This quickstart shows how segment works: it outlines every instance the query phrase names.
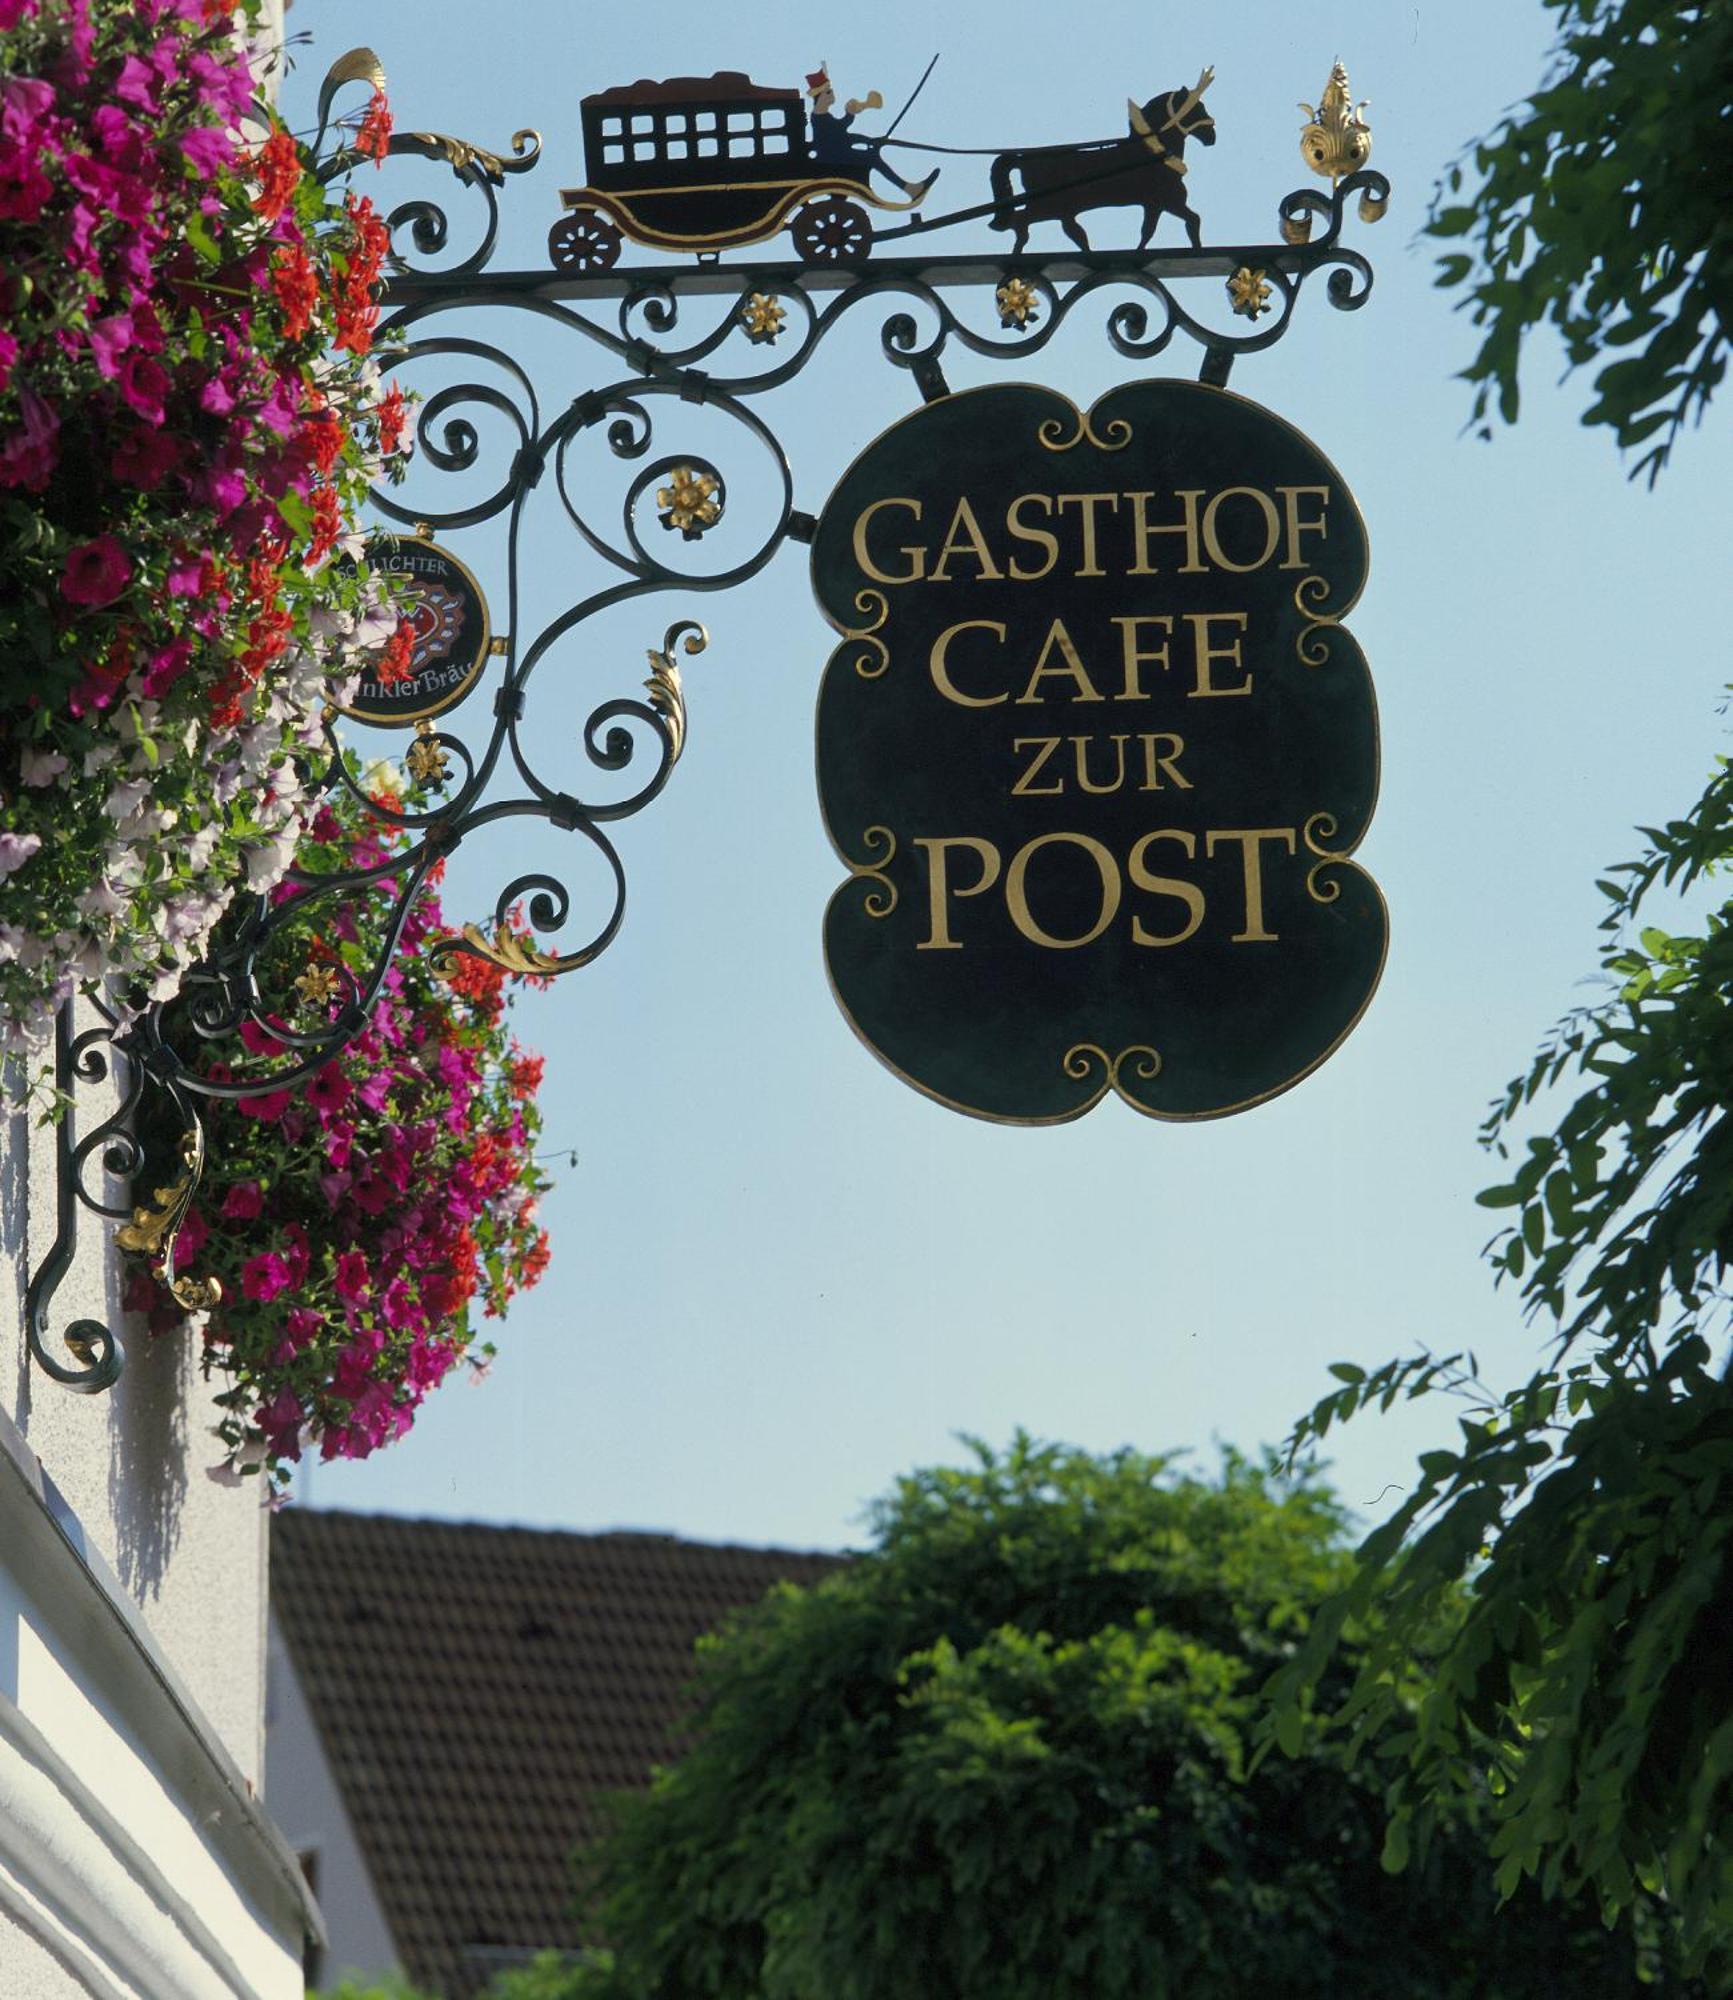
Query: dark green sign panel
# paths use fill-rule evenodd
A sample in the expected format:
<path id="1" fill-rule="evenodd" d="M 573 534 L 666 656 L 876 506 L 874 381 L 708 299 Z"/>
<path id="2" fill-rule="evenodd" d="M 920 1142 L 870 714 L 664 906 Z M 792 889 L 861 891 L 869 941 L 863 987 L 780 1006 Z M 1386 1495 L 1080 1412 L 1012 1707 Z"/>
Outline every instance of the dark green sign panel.
<path id="1" fill-rule="evenodd" d="M 1366 581 L 1366 531 L 1342 479 L 1314 445 L 1280 418 L 1239 396 L 1183 381 L 1149 381 L 1114 389 L 1086 415 L 1057 393 L 1030 386 L 987 387 L 930 403 L 872 443 L 840 481 L 816 530 L 812 572 L 821 608 L 844 636 L 826 666 L 817 715 L 817 778 L 828 834 L 850 872 L 825 915 L 826 960 L 839 1004 L 865 1043 L 907 1081 L 949 1106 L 1001 1122 L 1048 1123 L 1080 1116 L 1111 1090 L 1150 1116 L 1188 1120 L 1246 1109 L 1297 1082 L 1336 1049 L 1366 1007 L 1383 967 L 1388 919 L 1376 883 L 1351 859 L 1375 808 L 1379 758 L 1375 696 L 1362 650 L 1340 623 Z"/>

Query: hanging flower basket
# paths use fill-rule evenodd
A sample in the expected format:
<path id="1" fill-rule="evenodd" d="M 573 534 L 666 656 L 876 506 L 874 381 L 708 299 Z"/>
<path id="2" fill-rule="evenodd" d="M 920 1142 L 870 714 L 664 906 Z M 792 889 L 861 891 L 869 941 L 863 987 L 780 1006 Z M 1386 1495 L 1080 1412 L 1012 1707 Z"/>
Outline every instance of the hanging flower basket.
<path id="1" fill-rule="evenodd" d="M 439 956 L 434 947 L 450 936 L 436 895 L 425 889 L 409 910 L 399 949 L 365 1030 L 302 1085 L 207 1108 L 210 1168 L 176 1244 L 177 1265 L 217 1284 L 221 1298 L 203 1319 L 204 1363 L 222 1413 L 217 1431 L 235 1468 L 283 1483 L 305 1447 L 325 1457 L 361 1458 L 406 1433 L 425 1394 L 453 1373 L 483 1370 L 494 1348 L 477 1340 L 476 1319 L 498 1316 L 516 1291 L 537 1281 L 549 1257 L 537 1203 L 547 1184 L 534 1163 L 542 1057 L 522 1051 L 509 1031 L 508 974 L 473 955 Z M 294 986 L 311 1018 L 329 1019 L 373 962 L 379 923 L 389 922 L 395 885 L 378 880 L 341 902 L 334 921 L 326 902 Z M 373 869 L 405 838 L 374 821 L 340 789 L 316 814 L 296 868 L 314 875 Z M 139 1264 L 126 1297 L 160 1335 L 189 1319 L 150 1264 Z M 297 1065 L 265 1028 L 243 1028 L 253 1083 Z M 299 949 L 293 928 L 280 934 L 278 949 Z"/>
<path id="2" fill-rule="evenodd" d="M 39 1050 L 58 1004 L 84 983 L 122 1007 L 173 993 L 238 891 L 280 881 L 314 803 L 322 708 L 398 626 L 389 598 L 360 564 L 356 526 L 367 489 L 403 447 L 404 401 L 369 356 L 388 232 L 367 197 L 322 184 L 308 155 L 258 99 L 246 42 L 258 19 L 257 0 L 0 1 L 0 1051 Z M 380 92 L 344 161 L 381 154 L 390 119 Z"/>

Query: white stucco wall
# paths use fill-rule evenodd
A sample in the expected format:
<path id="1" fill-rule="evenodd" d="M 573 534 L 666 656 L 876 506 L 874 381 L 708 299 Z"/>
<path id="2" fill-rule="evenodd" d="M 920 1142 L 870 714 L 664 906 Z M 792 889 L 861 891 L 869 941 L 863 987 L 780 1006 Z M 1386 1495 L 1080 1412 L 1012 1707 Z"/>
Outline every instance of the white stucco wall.
<path id="1" fill-rule="evenodd" d="M 315 1856 L 318 1897 L 329 1934 L 320 1987 L 333 1986 L 346 1971 L 374 1978 L 401 1970 L 401 1963 L 349 1817 L 331 1771 L 285 1643 L 273 1621 L 268 1656 L 266 1799 L 272 1818 L 298 1854 Z"/>
<path id="2" fill-rule="evenodd" d="M 267 1524 L 257 1481 L 237 1489 L 209 1477 L 220 1456 L 212 1428 L 211 1388 L 199 1376 L 197 1340 L 188 1331 L 153 1341 L 140 1321 L 119 1310 L 126 1277 L 103 1218 L 81 1211 L 75 1264 L 53 1301 L 50 1333 L 56 1342 L 72 1320 L 87 1317 L 124 1330 L 128 1362 L 115 1389 L 97 1396 L 72 1393 L 29 1364 L 21 1310 L 10 1325 L 0 1323 L 0 1411 L 11 1417 L 103 1556 L 146 1615 L 152 1632 L 247 1778 L 257 1786 L 262 1766 Z M 31 1274 L 54 1240 L 56 1203 L 54 1132 L 14 1110 L 7 1121 L 0 1184 L 0 1223 L 15 1296 L 21 1303 Z M 91 1130 L 114 1100 L 107 1088 L 78 1098 L 79 1131 Z M 109 1200 L 123 1196 L 122 1184 L 109 1183 Z"/>
<path id="3" fill-rule="evenodd" d="M 184 1334 L 157 1341 L 119 1310 L 125 1275 L 105 1220 L 80 1209 L 74 1263 L 50 1305 L 50 1344 L 78 1317 L 123 1330 L 128 1364 L 114 1389 L 95 1396 L 72 1393 L 31 1363 L 24 1333 L 25 1289 L 57 1231 L 56 1134 L 11 1102 L 0 1108 L 0 1293 L 9 1286 L 16 1310 L 0 1317 L 0 2000 L 57 2000 L 70 1992 L 123 2000 L 300 2000 L 302 1952 L 311 1909 L 292 1854 L 256 1802 L 263 1761 L 266 1516 L 256 1482 L 238 1488 L 207 1476 L 218 1456 L 194 1338 Z M 81 1086 L 75 1132 L 90 1132 L 115 1101 L 110 1088 Z M 118 1202 L 125 1190 L 98 1177 L 95 1192 Z"/>

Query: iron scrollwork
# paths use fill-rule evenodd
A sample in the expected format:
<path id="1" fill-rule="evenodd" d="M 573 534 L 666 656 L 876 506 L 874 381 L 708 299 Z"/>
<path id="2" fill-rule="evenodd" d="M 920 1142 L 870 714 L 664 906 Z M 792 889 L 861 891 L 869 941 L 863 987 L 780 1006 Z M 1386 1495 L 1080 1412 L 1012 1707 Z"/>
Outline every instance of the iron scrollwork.
<path id="1" fill-rule="evenodd" d="M 64 1097 L 120 1068 L 120 1105 L 82 1140 L 70 1115 L 60 1127 L 56 1237 L 26 1296 L 29 1351 L 52 1379 L 86 1393 L 111 1387 L 125 1362 L 118 1334 L 88 1319 L 51 1341 L 50 1304 L 71 1265 L 79 1206 L 118 1224 L 123 1245 L 156 1258 L 183 1305 L 215 1304 L 213 1289 L 175 1268 L 175 1243 L 205 1163 L 204 1106 L 303 1083 L 366 1028 L 421 887 L 437 864 L 482 827 L 529 818 L 578 838 L 603 874 L 605 912 L 585 939 L 559 944 L 574 905 L 565 884 L 541 868 L 516 875 L 499 893 L 489 921 L 466 923 L 437 949 L 545 979 L 591 964 L 618 936 L 627 903 L 625 870 L 607 829 L 658 798 L 682 753 L 688 724 L 677 654 L 701 651 L 705 628 L 688 618 L 669 624 L 642 692 L 598 701 L 578 734 L 601 791 L 590 796 L 538 771 L 526 729 L 536 674 L 603 612 L 652 593 L 726 591 L 760 572 L 787 542 L 811 538 L 786 450 L 754 403 L 799 376 L 845 318 L 879 313 L 879 350 L 928 401 L 948 392 L 943 365 L 952 352 L 1026 364 L 1069 322 L 1096 311 L 1111 349 L 1141 363 L 1185 341 L 1202 350 L 1201 377 L 1220 387 L 1236 359 L 1274 346 L 1291 326 L 1304 286 L 1321 275 L 1332 308 L 1356 311 L 1371 293 L 1371 263 L 1343 239 L 1350 201 L 1370 223 L 1387 207 L 1388 181 L 1364 165 L 1371 139 L 1338 74 L 1307 131 L 1303 156 L 1331 185 L 1282 199 L 1277 243 L 1203 244 L 1180 180 L 1185 137 L 1213 144 L 1204 74 L 1197 86 L 1131 105 L 1128 137 L 1082 148 L 1068 167 L 1027 148 L 994 156 L 992 201 L 924 221 L 917 205 L 933 175 L 896 201 L 869 193 L 888 135 L 813 183 L 829 206 L 887 210 L 887 227 L 832 227 L 797 205 L 726 240 L 750 253 L 724 265 L 713 242 L 662 231 L 639 239 L 695 249 L 689 262 L 616 267 L 618 224 L 559 228 L 548 269 L 495 269 L 502 188 L 540 163 L 540 135 L 519 130 L 505 151 L 421 130 L 393 134 L 388 154 L 444 165 L 480 207 L 477 246 L 442 269 L 432 265 L 456 239 L 445 207 L 419 196 L 389 210 L 392 254 L 379 337 L 410 388 L 421 365 L 480 373 L 428 388 L 416 415 L 417 459 L 452 490 L 443 507 L 376 490 L 377 513 L 422 535 L 504 524 L 502 664 L 485 736 L 475 742 L 422 718 L 403 759 L 410 787 L 394 802 L 365 790 L 346 763 L 330 711 L 324 778 L 401 842 L 375 865 L 330 875 L 291 870 L 288 897 L 243 896 L 227 932 L 176 997 L 74 1033 L 69 1005 L 58 1024 L 55 1072 Z M 536 505 L 560 509 L 602 578 L 534 632 L 525 632 L 519 538 Z M 445 315 L 482 310 L 568 334 L 594 381 L 554 410 L 508 343 L 445 327 Z M 1187 222 L 1184 247 L 1092 249 L 1078 217 L 1133 198 L 1146 201 L 1145 243 L 1161 210 Z M 384 903 L 365 969 L 321 962 L 292 945 L 362 895 Z M 690 410 L 769 469 L 770 481 L 732 481 L 717 451 L 676 434 Z M 981 219 L 1013 242 L 964 255 L 924 253 L 924 235 Z M 377 57 L 358 49 L 334 66 L 318 103 L 322 137 L 341 86 L 384 82 Z M 170 1164 L 154 1167 L 137 1133 L 147 1091 L 174 1137 Z M 601 479 L 579 464 L 586 452 L 623 476 L 615 528 L 597 515 Z M 148 1189 L 148 1199 L 115 1204 L 85 1183 L 96 1167 Z M 281 1052 L 265 1073 L 234 1050 L 246 1028 L 267 1033 Z M 1051 220 L 1066 229 L 1064 249 L 1028 248 L 1030 227 Z M 801 256 L 767 259 L 761 243 L 786 223 Z M 873 673 L 873 606 L 862 605 L 860 672 Z M 1089 1051 L 1114 1082 L 1119 1064 L 1152 1051 Z M 477 482 L 489 442 L 504 440 L 504 464 Z M 808 78 L 816 135 L 828 78 Z M 720 567 L 703 567 L 713 530 L 730 550 Z M 1117 196 L 1113 176 L 1135 171 L 1142 194 Z M 637 783 L 622 795 L 607 786 L 636 767 Z M 353 162 L 339 149 L 322 172 Z"/>

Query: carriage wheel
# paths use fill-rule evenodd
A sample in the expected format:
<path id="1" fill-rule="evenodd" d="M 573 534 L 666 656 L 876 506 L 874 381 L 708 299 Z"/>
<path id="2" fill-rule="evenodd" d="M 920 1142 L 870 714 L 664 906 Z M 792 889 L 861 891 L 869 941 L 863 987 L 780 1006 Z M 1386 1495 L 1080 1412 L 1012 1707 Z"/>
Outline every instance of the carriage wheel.
<path id="1" fill-rule="evenodd" d="M 550 256 L 555 269 L 585 274 L 605 272 L 616 263 L 621 253 L 622 239 L 620 231 L 606 216 L 595 210 L 581 209 L 561 217 L 550 230 L 548 241 Z"/>
<path id="2" fill-rule="evenodd" d="M 808 204 L 797 212 L 790 231 L 795 248 L 804 260 L 814 263 L 835 263 L 866 257 L 870 251 L 872 228 L 868 214 L 857 204 L 837 195 Z"/>

